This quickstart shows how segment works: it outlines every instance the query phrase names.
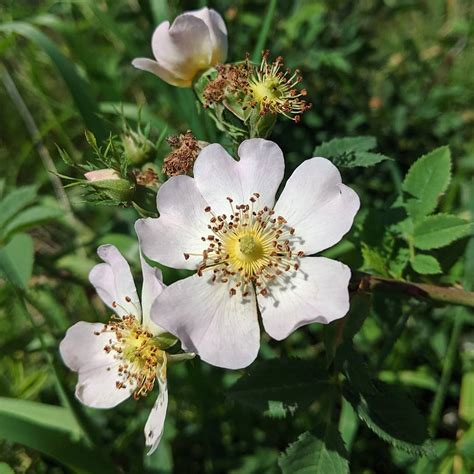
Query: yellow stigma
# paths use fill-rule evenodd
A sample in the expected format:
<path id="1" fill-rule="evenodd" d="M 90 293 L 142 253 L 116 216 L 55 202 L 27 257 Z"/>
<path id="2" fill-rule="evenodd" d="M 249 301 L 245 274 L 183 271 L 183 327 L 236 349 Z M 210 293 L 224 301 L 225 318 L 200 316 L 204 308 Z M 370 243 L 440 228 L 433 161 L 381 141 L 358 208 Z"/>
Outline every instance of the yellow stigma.
<path id="1" fill-rule="evenodd" d="M 113 332 L 115 337 L 104 347 L 105 352 L 111 353 L 118 362 L 118 379 L 115 386 L 119 389 L 127 388 L 129 384 L 135 386 L 134 399 L 146 396 L 153 389 L 158 369 L 162 374 L 166 374 L 166 353 L 158 347 L 153 334 L 146 330 L 134 316 L 130 315 L 122 318 L 112 318 L 101 332 Z"/>
<path id="2" fill-rule="evenodd" d="M 281 97 L 281 93 L 278 89 L 279 82 L 277 77 L 269 77 L 263 80 L 251 81 L 250 84 L 250 89 L 252 93 L 254 99 L 257 103 L 262 104 L 267 102 L 272 103 L 276 101 Z"/>
<path id="3" fill-rule="evenodd" d="M 243 296 L 247 296 L 252 286 L 263 295 L 269 294 L 269 285 L 277 280 L 291 276 L 299 269 L 299 258 L 304 256 L 304 252 L 293 252 L 293 243 L 299 240 L 295 235 L 295 229 L 289 226 L 283 216 L 276 216 L 274 210 L 264 206 L 259 206 L 260 193 L 253 193 L 249 200 L 250 204 L 233 205 L 233 198 L 228 197 L 230 214 L 215 215 L 209 205 L 204 211 L 210 213 L 209 235 L 201 237 L 202 242 L 207 242 L 208 248 L 202 252 L 202 260 L 198 267 L 198 276 L 203 276 L 205 271 L 212 272 L 212 282 L 230 283 L 229 295 L 235 295 L 239 289 Z M 185 253 L 183 258 L 188 259 L 191 254 Z"/>

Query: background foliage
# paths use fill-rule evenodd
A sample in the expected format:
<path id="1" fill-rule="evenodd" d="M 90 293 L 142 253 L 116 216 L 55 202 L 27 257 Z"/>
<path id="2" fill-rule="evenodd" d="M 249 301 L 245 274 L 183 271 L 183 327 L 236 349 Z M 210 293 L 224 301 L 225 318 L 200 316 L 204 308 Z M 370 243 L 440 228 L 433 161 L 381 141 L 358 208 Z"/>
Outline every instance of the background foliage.
<path id="1" fill-rule="evenodd" d="M 85 163 L 93 154 L 83 134 L 86 127 L 100 140 L 121 130 L 122 114 L 135 129 L 138 118 L 151 125 L 150 134 L 159 144 L 152 158 L 159 166 L 170 149 L 158 138 L 191 128 L 199 140 L 223 141 L 207 118 L 199 115 L 191 90 L 179 90 L 131 67 L 133 57 L 150 55 L 150 36 L 156 24 L 183 11 L 206 5 L 207 1 L 113 0 L 3 0 L 0 5 L 0 107 L 0 266 L 6 276 L 0 283 L 0 472 L 152 472 L 258 473 L 347 472 L 364 473 L 469 473 L 474 469 L 474 337 L 472 312 L 461 307 L 418 300 L 380 291 L 357 294 L 342 335 L 334 328 L 315 325 L 301 329 L 281 344 L 264 338 L 259 361 L 245 372 L 229 372 L 194 361 L 170 369 L 170 404 L 164 438 L 158 451 L 147 459 L 143 454 L 143 426 L 152 400 L 125 403 L 110 412 L 80 408 L 72 396 L 76 376 L 67 372 L 58 358 L 57 345 L 67 327 L 79 320 L 106 320 L 107 313 L 87 281 L 87 274 L 96 261 L 95 248 L 102 243 L 115 243 L 139 271 L 138 249 L 132 226 L 137 216 L 135 210 L 86 203 L 77 187 L 66 192 L 51 170 L 71 174 L 56 147 L 65 150 L 76 163 Z M 208 3 L 225 16 L 229 32 L 230 61 L 268 46 L 274 55 L 282 54 L 289 66 L 300 68 L 313 106 L 298 126 L 282 119 L 271 135 L 287 156 L 287 174 L 315 150 L 341 166 L 345 182 L 356 188 L 364 204 L 354 230 L 344 242 L 325 253 L 358 269 L 391 278 L 472 287 L 474 280 L 474 246 L 466 220 L 473 216 L 474 188 L 474 95 L 473 4 L 466 0 L 365 0 L 361 1 L 297 0 L 293 1 L 219 0 Z M 168 284 L 183 275 L 168 269 L 164 277 Z M 416 159 L 431 152 L 430 161 L 423 159 L 410 169 Z M 268 31 L 262 36 L 262 23 L 267 13 Z M 334 383 L 334 370 L 345 374 Z M 364 137 L 334 142 L 331 138 Z M 433 441 L 428 443 L 425 418 Z"/>

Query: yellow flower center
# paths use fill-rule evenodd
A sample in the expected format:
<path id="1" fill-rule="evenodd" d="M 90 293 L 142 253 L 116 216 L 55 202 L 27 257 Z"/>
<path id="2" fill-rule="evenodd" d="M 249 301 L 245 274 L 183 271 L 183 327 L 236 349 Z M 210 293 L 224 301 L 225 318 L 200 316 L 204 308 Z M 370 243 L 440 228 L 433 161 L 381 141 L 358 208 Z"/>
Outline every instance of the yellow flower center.
<path id="1" fill-rule="evenodd" d="M 153 334 L 146 330 L 134 316 L 130 315 L 122 318 L 113 317 L 104 327 L 103 332 L 113 332 L 114 336 L 104 348 L 105 352 L 112 353 L 118 364 L 118 379 L 115 386 L 119 389 L 124 389 L 131 385 L 135 386 L 134 399 L 146 396 L 153 389 L 158 369 L 161 376 L 166 377 L 166 367 L 167 357 L 165 352 L 159 348 Z"/>
<path id="2" fill-rule="evenodd" d="M 258 208 L 259 193 L 254 193 L 250 199 L 250 204 L 233 205 L 233 199 L 228 197 L 231 215 L 215 215 L 210 207 L 204 209 L 211 214 L 209 226 L 210 234 L 200 239 L 208 243 L 208 248 L 202 252 L 202 261 L 198 267 L 198 275 L 203 276 L 205 271 L 212 271 L 212 282 L 230 283 L 230 294 L 234 296 L 239 288 L 244 296 L 248 295 L 249 285 L 255 286 L 257 290 L 264 295 L 268 294 L 270 284 L 282 278 L 290 276 L 299 268 L 299 257 L 304 256 L 303 252 L 295 253 L 292 249 L 295 239 L 295 229 L 288 226 L 286 220 L 281 216 L 275 216 L 275 212 L 267 207 Z M 190 254 L 184 253 L 185 259 L 189 258 Z"/>
<path id="3" fill-rule="evenodd" d="M 278 88 L 279 84 L 278 78 L 274 77 L 269 77 L 262 80 L 250 81 L 250 89 L 252 93 L 254 100 L 260 104 L 266 103 L 273 103 L 277 101 L 281 97 L 281 93 Z"/>

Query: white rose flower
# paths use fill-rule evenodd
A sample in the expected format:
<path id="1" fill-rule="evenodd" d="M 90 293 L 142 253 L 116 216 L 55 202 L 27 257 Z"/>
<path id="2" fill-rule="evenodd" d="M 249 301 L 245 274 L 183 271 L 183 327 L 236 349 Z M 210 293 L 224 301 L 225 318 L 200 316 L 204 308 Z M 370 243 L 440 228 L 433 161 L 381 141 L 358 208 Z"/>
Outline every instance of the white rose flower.
<path id="1" fill-rule="evenodd" d="M 171 25 L 168 21 L 162 22 L 155 30 L 152 37 L 152 48 L 156 61 L 145 58 L 135 58 L 132 63 L 136 68 L 151 72 L 169 84 L 180 87 L 191 87 L 193 80 L 199 72 L 207 69 L 219 63 L 224 62 L 227 56 L 227 31 L 223 18 L 214 10 L 206 7 L 199 10 L 186 12 L 178 16 Z"/>
<path id="2" fill-rule="evenodd" d="M 208 145 L 199 155 L 194 166 L 194 177 L 180 176 L 171 178 L 161 186 L 156 199 L 160 217 L 137 220 L 136 229 L 144 254 L 167 266 L 183 269 L 198 269 L 196 274 L 173 284 L 159 295 L 152 308 L 152 319 L 180 338 L 186 350 L 197 352 L 204 361 L 220 367 L 235 369 L 248 366 L 257 356 L 260 337 L 258 318 L 260 312 L 265 330 L 273 339 L 282 340 L 299 327 L 314 322 L 325 324 L 344 316 L 349 308 L 348 284 L 351 271 L 345 264 L 326 258 L 309 256 L 335 245 L 349 230 L 360 205 L 357 194 L 341 182 L 341 177 L 336 167 L 325 158 L 312 158 L 302 163 L 288 180 L 276 204 L 275 196 L 284 174 L 284 158 L 281 150 L 275 143 L 262 139 L 251 139 L 243 142 L 238 149 L 240 160 L 236 161 L 218 144 Z"/>
<path id="3" fill-rule="evenodd" d="M 159 386 L 159 394 L 145 426 L 146 444 L 150 454 L 156 449 L 162 436 L 168 401 L 167 380 L 166 376 L 167 362 L 174 357 L 159 348 L 156 338 L 165 331 L 150 320 L 150 309 L 153 301 L 165 288 L 160 270 L 152 268 L 142 259 L 143 284 L 141 305 L 139 300 L 129 265 L 117 249 L 111 245 L 102 245 L 98 250 L 99 255 L 105 263 L 98 264 L 90 272 L 89 279 L 96 289 L 99 297 L 116 313 L 107 324 L 80 321 L 69 329 L 60 344 L 60 353 L 66 365 L 72 370 L 78 373 L 78 381 L 76 387 L 76 397 L 87 406 L 95 408 L 112 408 L 131 396 L 137 399 L 146 395 L 152 390 L 156 379 Z"/>

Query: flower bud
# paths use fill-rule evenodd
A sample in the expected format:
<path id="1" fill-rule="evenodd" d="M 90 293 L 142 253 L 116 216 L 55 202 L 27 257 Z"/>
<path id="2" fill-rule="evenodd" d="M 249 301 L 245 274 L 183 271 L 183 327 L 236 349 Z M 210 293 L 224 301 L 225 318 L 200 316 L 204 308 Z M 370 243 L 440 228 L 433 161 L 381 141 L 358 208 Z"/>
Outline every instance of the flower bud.
<path id="1" fill-rule="evenodd" d="M 112 180 L 121 179 L 120 174 L 116 170 L 109 168 L 105 169 L 102 169 L 90 171 L 84 174 L 85 178 L 89 181 L 94 182 L 108 180 Z"/>
<path id="2" fill-rule="evenodd" d="M 112 200 L 120 202 L 129 202 L 133 195 L 134 189 L 134 185 L 126 179 L 122 178 L 118 171 L 108 168 L 110 169 L 102 169 L 90 171 L 84 174 L 87 184 L 95 189 L 101 194 Z"/>
<path id="3" fill-rule="evenodd" d="M 224 61 L 227 55 L 227 30 L 223 18 L 214 10 L 206 7 L 199 10 L 186 12 L 178 16 L 171 25 L 168 21 L 163 22 L 155 29 L 152 39 L 152 50 L 156 60 L 144 58 L 135 58 L 132 63 L 136 68 L 153 73 L 169 84 L 180 87 L 191 87 L 193 80 L 197 77 L 198 73 Z"/>
<path id="4" fill-rule="evenodd" d="M 131 163 L 140 164 L 153 158 L 154 147 L 153 144 L 145 135 L 128 130 L 128 132 L 121 135 L 121 138 L 125 155 L 129 159 Z"/>

